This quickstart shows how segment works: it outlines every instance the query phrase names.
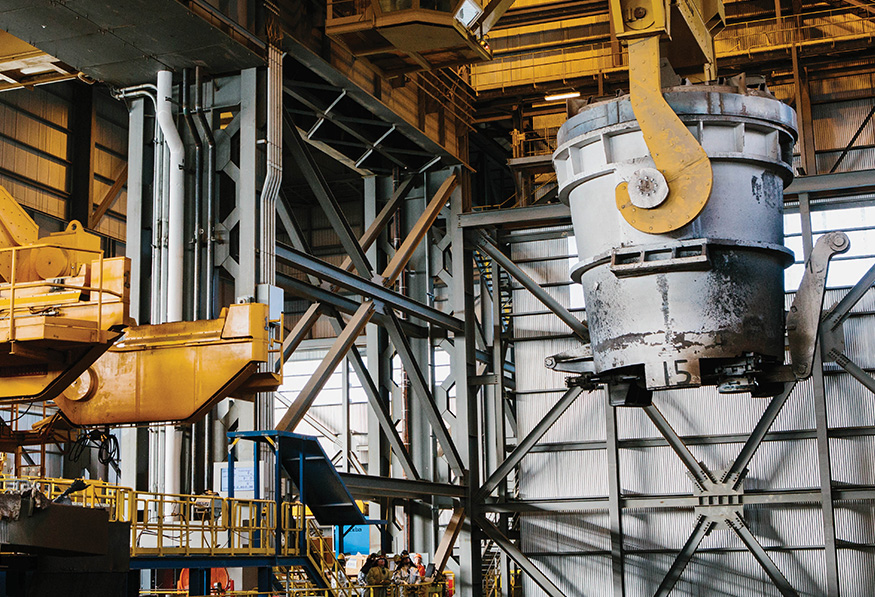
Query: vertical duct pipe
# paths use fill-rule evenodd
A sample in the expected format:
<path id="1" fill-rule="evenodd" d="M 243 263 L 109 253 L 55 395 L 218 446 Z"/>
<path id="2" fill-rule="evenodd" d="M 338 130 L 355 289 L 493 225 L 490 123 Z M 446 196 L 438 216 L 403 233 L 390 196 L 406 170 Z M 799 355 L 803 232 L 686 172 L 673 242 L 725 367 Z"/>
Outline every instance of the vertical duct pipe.
<path id="1" fill-rule="evenodd" d="M 205 306 L 204 317 L 211 320 L 215 315 L 215 279 L 213 270 L 214 252 L 215 176 L 216 145 L 211 126 L 204 114 L 202 95 L 203 88 L 202 69 L 199 65 L 195 70 L 194 112 L 203 134 L 203 140 L 207 147 L 205 168 L 206 178 L 204 206 L 203 231 L 206 246 L 205 251 L 203 268 L 205 272 Z"/>
<path id="2" fill-rule="evenodd" d="M 191 85 L 191 69 L 183 69 L 181 100 L 182 114 L 188 133 L 194 144 L 194 189 L 191 213 L 192 277 L 191 319 L 195 321 L 199 320 L 201 299 L 200 292 L 200 264 L 201 260 L 200 235 L 203 172 L 202 153 L 203 146 L 192 116 Z M 203 471 L 201 449 L 202 444 L 203 422 L 199 422 L 182 428 L 182 443 L 181 450 L 184 466 L 181 470 L 183 474 L 181 485 L 182 492 L 191 493 L 194 487 L 198 487 L 198 493 L 203 491 Z"/>
<path id="3" fill-rule="evenodd" d="M 166 321 L 171 322 L 183 321 L 184 243 L 184 145 L 172 116 L 172 73 L 168 71 L 159 71 L 157 81 L 157 120 L 164 136 L 169 155 L 169 165 L 166 173 L 169 183 L 166 220 L 168 225 L 167 268 L 167 284 L 162 290 L 167 295 L 167 306 Z M 175 428 L 167 429 L 166 437 L 164 465 L 164 493 L 178 494 L 180 490 L 180 480 L 182 443 L 182 433 Z"/>
<path id="4" fill-rule="evenodd" d="M 211 124 L 206 118 L 203 102 L 203 69 L 198 65 L 195 69 L 194 102 L 194 114 L 203 142 L 206 146 L 206 156 L 204 169 L 205 181 L 202 222 L 198 224 L 202 229 L 205 246 L 203 265 L 204 290 L 203 313 L 205 319 L 212 319 L 215 315 L 215 288 L 214 253 L 215 174 L 216 146 Z M 204 440 L 202 465 L 204 488 L 215 489 L 213 475 L 213 462 L 217 460 L 216 454 L 224 451 L 224 436 L 216 429 L 222 425 L 218 420 L 216 406 L 207 414 L 207 421 L 203 424 Z"/>
<path id="5" fill-rule="evenodd" d="M 167 286 L 164 290 L 167 294 L 167 322 L 183 321 L 184 245 L 184 146 L 172 116 L 172 72 L 161 70 L 158 74 L 157 118 L 166 142 L 169 153 L 169 170 L 167 174 L 169 181 L 168 211 L 167 215 L 168 227 L 168 241 Z"/>
<path id="6" fill-rule="evenodd" d="M 275 284 L 275 239 L 276 205 L 282 178 L 282 53 L 276 46 L 271 43 L 268 47 L 267 104 L 267 170 L 261 194 L 261 220 L 260 251 L 261 255 L 260 278 L 261 283 Z"/>
<path id="7" fill-rule="evenodd" d="M 192 210 L 192 245 L 193 249 L 192 272 L 192 320 L 197 321 L 200 317 L 201 298 L 200 293 L 200 275 L 201 253 L 200 249 L 201 229 L 202 184 L 203 174 L 202 151 L 203 145 L 195 125 L 192 113 L 190 74 L 191 69 L 184 69 L 183 73 L 182 94 L 182 111 L 187 130 L 193 141 L 195 147 L 194 162 L 194 190 Z"/>
<path id="8" fill-rule="evenodd" d="M 274 285 L 276 280 L 275 246 L 276 238 L 276 204 L 282 180 L 282 52 L 273 44 L 268 44 L 267 97 L 267 135 L 266 139 L 267 161 L 266 175 L 261 194 L 260 233 L 260 283 Z M 272 392 L 258 394 L 255 411 L 255 429 L 272 429 L 274 425 L 274 396 Z M 264 483 L 265 495 L 270 495 L 273 490 L 273 475 L 265 475 Z M 269 465 L 271 456 L 269 449 L 265 448 L 260 452 L 260 458 Z M 269 363 L 261 369 L 268 372 L 273 370 L 273 363 Z"/>

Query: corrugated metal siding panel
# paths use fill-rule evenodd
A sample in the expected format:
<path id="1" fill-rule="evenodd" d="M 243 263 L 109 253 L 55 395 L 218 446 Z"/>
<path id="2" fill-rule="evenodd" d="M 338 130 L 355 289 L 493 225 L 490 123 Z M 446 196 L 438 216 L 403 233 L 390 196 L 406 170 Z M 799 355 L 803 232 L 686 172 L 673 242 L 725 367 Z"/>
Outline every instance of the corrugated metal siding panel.
<path id="1" fill-rule="evenodd" d="M 750 471 L 744 486 L 748 489 L 798 489 L 814 487 L 819 483 L 816 442 L 811 440 L 801 440 L 764 442 L 750 463 Z M 656 494 L 691 493 L 693 486 L 682 463 L 668 446 L 662 447 L 620 450 L 620 468 L 623 491 L 631 493 Z M 690 450 L 697 459 L 706 463 L 714 472 L 727 468 L 734 461 L 742 444 L 710 444 L 689 446 Z"/>
<path id="2" fill-rule="evenodd" d="M 672 592 L 672 597 L 737 597 L 742 595 L 780 597 L 780 593 L 750 553 L 741 551 L 726 553 L 699 553 L 692 559 Z M 783 552 L 773 552 L 769 554 L 781 570 L 786 574 L 796 590 L 805 597 L 820 597 L 826 594 L 825 573 L 822 552 L 813 550 L 789 553 Z M 629 555 L 626 560 L 626 595 L 653 595 L 672 563 L 675 554 L 654 554 L 645 556 Z"/>
<path id="3" fill-rule="evenodd" d="M 562 557 L 534 556 L 532 560 L 547 576 L 553 580 L 564 594 L 570 597 L 578 597 L 583 595 L 602 596 L 612 595 L 612 575 L 610 558 L 606 556 L 566 556 Z M 523 596 L 528 597 L 546 597 L 546 593 L 541 589 L 528 577 L 523 575 Z"/>
<path id="4" fill-rule="evenodd" d="M 521 549 L 526 553 L 549 553 L 562 554 L 610 550 L 609 519 L 607 513 L 589 513 L 561 514 L 547 516 L 524 516 L 520 521 L 522 536 Z"/>
<path id="5" fill-rule="evenodd" d="M 865 119 L 875 103 L 874 99 L 869 98 L 812 105 L 813 126 L 815 137 L 815 146 L 818 151 L 831 150 L 841 150 L 846 146 Z M 872 139 L 875 132 L 875 123 L 871 119 L 864 128 L 860 140 L 864 143 L 868 143 Z"/>
<path id="6" fill-rule="evenodd" d="M 830 454 L 832 461 L 832 474 L 834 482 L 864 485 L 875 485 L 875 437 L 871 436 L 830 439 Z"/>
<path id="7" fill-rule="evenodd" d="M 875 553 L 868 551 L 861 551 L 849 549 L 840 549 L 837 554 L 841 595 L 845 597 L 870 597 L 873 593 L 873 579 L 875 579 Z"/>
<path id="8" fill-rule="evenodd" d="M 585 392 L 581 394 L 544 436 L 540 443 L 591 441 L 604 441 L 606 433 L 605 420 L 606 397 L 604 392 L 599 390 L 591 393 Z M 517 396 L 518 433 L 523 437 L 537 424 L 559 399 L 560 393 L 534 394 Z"/>
<path id="9" fill-rule="evenodd" d="M 872 502 L 857 501 L 853 502 L 844 502 L 837 505 L 835 509 L 836 538 L 846 541 L 862 544 L 870 544 L 875 543 L 875 527 L 872 523 L 875 518 L 875 506 Z"/>
<path id="10" fill-rule="evenodd" d="M 828 78 L 809 81 L 809 88 L 812 101 L 817 102 L 849 99 L 854 96 L 871 96 L 871 91 L 875 86 L 875 76 L 870 73 Z"/>
<path id="11" fill-rule="evenodd" d="M 604 449 L 592 451 L 574 451 L 543 453 L 537 452 L 528 454 L 521 464 L 520 491 L 520 499 L 543 499 L 567 497 L 598 497 L 607 495 L 607 463 Z"/>

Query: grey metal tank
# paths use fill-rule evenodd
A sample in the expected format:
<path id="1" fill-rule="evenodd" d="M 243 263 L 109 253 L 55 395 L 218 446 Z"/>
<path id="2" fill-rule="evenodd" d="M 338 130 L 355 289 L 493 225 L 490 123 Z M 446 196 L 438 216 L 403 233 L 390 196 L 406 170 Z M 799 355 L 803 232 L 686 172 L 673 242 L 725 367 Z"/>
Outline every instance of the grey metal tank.
<path id="1" fill-rule="evenodd" d="M 583 285 L 596 373 L 630 372 L 644 378 L 649 389 L 721 383 L 730 391 L 724 380 L 743 379 L 745 372 L 784 361 L 783 269 L 793 262 L 793 253 L 783 246 L 783 189 L 792 179 L 792 150 L 796 137 L 796 113 L 765 90 L 741 90 L 727 86 L 683 86 L 665 90 L 665 99 L 706 151 L 712 163 L 713 187 L 707 204 L 695 220 L 674 232 L 653 235 L 635 229 L 623 218 L 616 205 L 615 188 L 629 168 L 655 167 L 627 96 L 584 106 L 561 127 L 553 159 L 561 200 L 570 206 L 580 262 L 572 269 L 572 278 Z M 750 389 L 742 381 L 736 390 Z"/>

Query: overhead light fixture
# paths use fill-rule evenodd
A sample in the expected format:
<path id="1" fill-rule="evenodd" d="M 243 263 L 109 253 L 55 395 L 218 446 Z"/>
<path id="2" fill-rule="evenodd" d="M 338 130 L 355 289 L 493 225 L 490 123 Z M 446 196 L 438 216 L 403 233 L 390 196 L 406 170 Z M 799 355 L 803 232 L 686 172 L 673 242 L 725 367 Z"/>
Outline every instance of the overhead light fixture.
<path id="1" fill-rule="evenodd" d="M 559 94 L 545 96 L 544 101 L 548 102 L 552 102 L 559 101 L 576 98 L 580 97 L 580 92 L 568 92 Z"/>
<path id="2" fill-rule="evenodd" d="M 479 4 L 473 0 L 464 0 L 455 15 L 455 19 L 461 23 L 466 28 L 470 28 L 483 13 L 483 10 Z"/>
<path id="3" fill-rule="evenodd" d="M 41 64 L 35 66 L 27 67 L 20 69 L 21 74 L 30 75 L 39 74 L 56 70 L 52 65 L 48 64 Z"/>

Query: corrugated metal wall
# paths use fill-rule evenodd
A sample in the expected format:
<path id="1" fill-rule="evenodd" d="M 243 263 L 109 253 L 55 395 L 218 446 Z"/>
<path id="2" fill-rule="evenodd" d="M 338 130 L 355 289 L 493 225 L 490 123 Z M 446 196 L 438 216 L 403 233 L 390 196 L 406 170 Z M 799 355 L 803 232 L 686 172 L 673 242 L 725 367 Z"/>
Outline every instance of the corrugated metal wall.
<path id="1" fill-rule="evenodd" d="M 602 498 L 591 511 L 524 513 L 520 521 L 522 548 L 568 595 L 614 596 L 610 554 L 610 526 L 607 509 L 609 474 L 606 453 L 605 393 L 601 391 L 582 394 L 521 464 L 520 500 Z M 712 388 L 657 392 L 654 401 L 678 433 L 689 441 L 691 452 L 715 471 L 728 467 L 769 402 L 746 395 L 720 395 Z M 798 384 L 772 429 L 779 433 L 764 442 L 751 463 L 745 490 L 773 491 L 820 488 L 812 381 Z M 560 322 L 550 315 L 524 315 L 544 310 L 529 292 L 518 288 L 514 294 L 519 437 L 524 437 L 562 394 L 564 376 L 543 368 L 544 358 L 575 345 Z M 755 534 L 800 595 L 826 595 L 823 523 L 817 503 L 795 504 L 745 507 L 745 517 Z M 834 365 L 827 365 L 826 388 L 830 423 L 833 476 L 835 485 L 875 486 L 875 396 Z M 652 596 L 693 528 L 694 514 L 690 508 L 628 509 L 623 510 L 626 596 Z M 617 410 L 620 478 L 623 496 L 692 494 L 692 485 L 682 465 L 641 410 L 629 408 Z M 716 530 L 706 538 L 671 595 L 709 595 L 755 596 L 781 594 L 733 532 Z M 875 533 L 875 507 L 869 502 L 837 502 L 836 531 L 840 543 L 839 566 L 843 595 L 872 595 Z M 569 252 L 567 239 L 512 244 L 513 257 L 542 284 L 567 282 L 569 260 L 555 258 Z M 869 292 L 845 326 L 848 356 L 866 369 L 875 367 L 875 292 Z M 568 307 L 572 296 L 568 286 L 552 286 L 549 292 Z M 526 597 L 545 594 L 528 578 L 524 579 Z M 824 304 L 833 305 L 846 290 L 830 290 Z"/>
<path id="2" fill-rule="evenodd" d="M 82 85 L 76 82 L 9 91 L 0 94 L 0 182 L 23 206 L 48 218 L 36 217 L 44 232 L 61 230 L 68 215 L 71 177 L 71 118 L 74 108 L 71 102 L 71 85 Z M 96 93 L 95 98 L 96 116 L 94 134 L 95 147 L 93 156 L 94 182 L 91 199 L 92 205 L 101 201 L 126 162 L 127 146 L 127 111 L 125 105 L 102 93 Z M 98 226 L 97 232 L 122 243 L 125 237 L 126 194 L 124 190 Z"/>

